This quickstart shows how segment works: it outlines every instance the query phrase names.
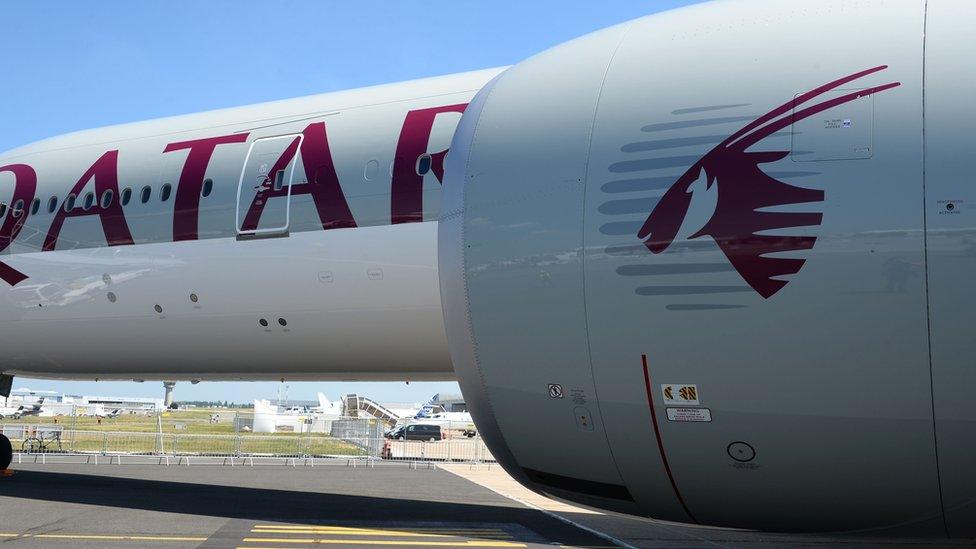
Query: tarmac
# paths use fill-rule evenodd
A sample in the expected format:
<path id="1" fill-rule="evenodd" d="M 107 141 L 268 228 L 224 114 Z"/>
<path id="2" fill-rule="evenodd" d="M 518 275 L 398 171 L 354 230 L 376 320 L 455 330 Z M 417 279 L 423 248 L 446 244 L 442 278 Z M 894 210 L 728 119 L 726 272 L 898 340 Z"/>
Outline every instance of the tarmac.
<path id="1" fill-rule="evenodd" d="M 14 476 L 0 479 L 0 543 L 4 547 L 120 547 L 202 548 L 405 547 L 686 547 L 813 547 L 841 543 L 851 546 L 942 546 L 942 542 L 902 540 L 832 540 L 808 537 L 773 535 L 725 529 L 699 528 L 595 512 L 546 499 L 520 487 L 497 466 L 447 465 L 443 467 L 380 463 L 372 467 L 350 467 L 346 462 L 318 463 L 313 467 L 278 465 L 237 466 L 219 465 L 96 464 L 52 462 L 18 464 Z"/>

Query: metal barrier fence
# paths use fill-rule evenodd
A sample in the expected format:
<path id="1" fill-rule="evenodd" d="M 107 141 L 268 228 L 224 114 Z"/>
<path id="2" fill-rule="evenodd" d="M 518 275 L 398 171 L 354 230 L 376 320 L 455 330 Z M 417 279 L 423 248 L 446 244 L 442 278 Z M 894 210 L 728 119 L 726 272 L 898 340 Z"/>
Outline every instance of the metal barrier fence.
<path id="1" fill-rule="evenodd" d="M 229 435 L 213 435 L 137 432 L 72 430 L 50 425 L 0 425 L 0 432 L 10 439 L 15 452 L 23 454 L 183 456 L 237 457 L 336 458 L 356 458 L 414 462 L 446 461 L 476 463 L 495 462 L 480 437 L 451 436 L 435 441 L 393 440 L 384 438 L 381 430 L 378 435 L 375 429 L 360 429 L 349 425 L 334 431 L 338 436 L 258 435 L 251 434 Z"/>

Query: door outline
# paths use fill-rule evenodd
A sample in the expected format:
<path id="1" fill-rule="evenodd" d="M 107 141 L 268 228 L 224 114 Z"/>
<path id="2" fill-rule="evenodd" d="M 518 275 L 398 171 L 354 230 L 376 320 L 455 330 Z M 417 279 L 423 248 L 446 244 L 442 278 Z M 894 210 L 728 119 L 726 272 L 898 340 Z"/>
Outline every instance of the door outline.
<path id="1" fill-rule="evenodd" d="M 304 138 L 304 134 L 298 133 L 259 138 L 251 143 L 244 161 L 237 189 L 235 208 L 235 229 L 238 236 L 278 235 L 287 236 L 289 231 L 290 223 L 290 204 L 294 174 L 300 154 Z M 241 198 L 245 176 L 247 175 L 248 165 L 255 147 L 260 143 L 285 139 L 298 140 L 294 157 L 289 161 L 290 167 L 286 180 L 288 190 L 286 196 L 284 225 L 280 227 L 264 228 L 256 228 L 252 230 L 241 230 Z M 273 188 L 274 184 L 273 180 L 269 180 Z"/>

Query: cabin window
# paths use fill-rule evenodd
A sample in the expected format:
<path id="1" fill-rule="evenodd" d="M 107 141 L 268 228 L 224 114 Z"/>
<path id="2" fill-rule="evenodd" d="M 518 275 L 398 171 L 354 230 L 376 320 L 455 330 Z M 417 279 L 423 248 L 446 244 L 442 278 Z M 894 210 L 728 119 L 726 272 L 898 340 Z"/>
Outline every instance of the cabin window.
<path id="1" fill-rule="evenodd" d="M 130 201 L 132 192 L 131 188 L 126 187 L 121 193 L 120 196 L 120 202 L 122 206 L 126 206 Z"/>
<path id="2" fill-rule="evenodd" d="M 160 196 L 160 200 L 165 203 L 170 198 L 172 187 L 170 184 L 164 184 L 161 189 Z"/>
<path id="3" fill-rule="evenodd" d="M 32 201 L 30 211 L 30 215 L 35 215 L 38 213 L 40 205 L 40 199 L 35 197 Z"/>
<path id="4" fill-rule="evenodd" d="M 7 204 L 3 202 L 0 202 L 0 217 L 3 217 L 7 212 Z"/>
<path id="5" fill-rule="evenodd" d="M 423 176 L 430 172 L 432 165 L 432 159 L 431 155 L 427 154 L 422 154 L 418 159 L 416 165 L 416 173 L 421 176 Z"/>
<path id="6" fill-rule="evenodd" d="M 108 189 L 103 192 L 100 202 L 100 208 L 107 209 L 112 204 L 114 197 L 114 193 L 112 189 Z"/>
<path id="7" fill-rule="evenodd" d="M 19 199 L 15 201 L 11 209 L 11 214 L 15 217 L 19 217 L 23 212 L 24 207 L 25 203 L 23 199 Z"/>
<path id="8" fill-rule="evenodd" d="M 67 196 L 63 206 L 64 212 L 71 212 L 75 206 L 76 196 L 72 193 Z"/>
<path id="9" fill-rule="evenodd" d="M 151 187 L 147 185 L 141 190 L 141 194 L 140 198 L 141 202 L 145 204 L 149 201 L 151 197 L 152 191 Z"/>
<path id="10" fill-rule="evenodd" d="M 48 202 L 48 212 L 51 213 L 55 212 L 57 208 L 58 200 L 56 196 L 51 196 Z"/>
<path id="11" fill-rule="evenodd" d="M 377 160 L 373 159 L 367 162 L 364 168 L 364 180 L 368 181 L 372 181 L 377 175 L 379 168 L 379 164 Z"/>
<path id="12" fill-rule="evenodd" d="M 84 198 L 82 207 L 84 211 L 88 211 L 92 207 L 94 203 L 94 192 L 88 192 Z"/>
<path id="13" fill-rule="evenodd" d="M 213 189 L 213 180 L 208 178 L 204 181 L 203 186 L 201 192 L 202 197 L 206 198 L 212 193 Z"/>

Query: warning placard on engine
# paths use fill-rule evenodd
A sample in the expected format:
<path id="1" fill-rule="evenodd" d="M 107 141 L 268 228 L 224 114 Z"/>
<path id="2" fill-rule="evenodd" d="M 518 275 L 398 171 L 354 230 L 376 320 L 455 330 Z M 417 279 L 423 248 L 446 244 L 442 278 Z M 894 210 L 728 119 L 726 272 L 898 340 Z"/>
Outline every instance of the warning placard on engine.
<path id="1" fill-rule="evenodd" d="M 697 385 L 691 384 L 662 384 L 661 387 L 665 405 L 700 405 L 700 398 Z"/>
<path id="2" fill-rule="evenodd" d="M 669 408 L 666 408 L 668 420 L 678 422 L 711 422 L 712 420 L 710 409 L 706 408 Z"/>

